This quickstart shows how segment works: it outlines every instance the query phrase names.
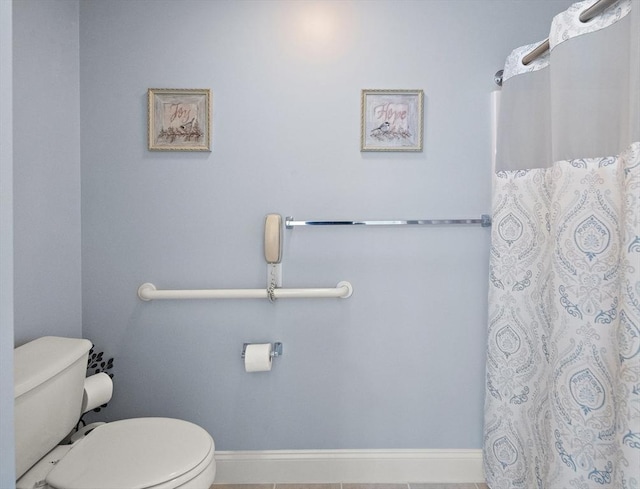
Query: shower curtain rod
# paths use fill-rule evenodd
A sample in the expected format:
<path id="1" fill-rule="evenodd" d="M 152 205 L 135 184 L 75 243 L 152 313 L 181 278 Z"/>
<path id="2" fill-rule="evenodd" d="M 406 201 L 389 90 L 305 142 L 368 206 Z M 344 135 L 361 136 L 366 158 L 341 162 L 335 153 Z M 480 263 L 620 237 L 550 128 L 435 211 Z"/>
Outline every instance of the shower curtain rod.
<path id="1" fill-rule="evenodd" d="M 345 225 L 386 226 L 409 225 L 464 225 L 479 224 L 483 227 L 491 227 L 491 216 L 483 214 L 480 219 L 457 219 L 435 220 L 381 220 L 369 221 L 365 220 L 359 221 L 296 221 L 291 216 L 285 218 L 285 227 L 288 229 L 298 226 L 320 226 Z"/>
<path id="2" fill-rule="evenodd" d="M 619 0 L 597 0 L 593 5 L 585 10 L 580 14 L 579 19 L 582 22 L 587 22 L 589 21 L 607 8 Z M 522 62 L 525 66 L 529 64 L 534 60 L 545 53 L 550 49 L 549 38 L 548 38 L 522 58 Z"/>

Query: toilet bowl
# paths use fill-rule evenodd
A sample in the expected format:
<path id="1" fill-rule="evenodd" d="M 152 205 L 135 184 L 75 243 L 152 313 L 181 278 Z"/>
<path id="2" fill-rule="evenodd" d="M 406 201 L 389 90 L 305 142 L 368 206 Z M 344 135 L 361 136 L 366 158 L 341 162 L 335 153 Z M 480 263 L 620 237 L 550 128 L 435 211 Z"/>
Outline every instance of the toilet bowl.
<path id="1" fill-rule="evenodd" d="M 101 424 L 83 436 L 70 438 L 75 442 L 68 444 L 58 444 L 64 437 L 60 433 L 70 433 L 81 413 L 84 376 L 90 344 L 87 340 L 51 337 L 44 337 L 16 348 L 14 352 L 15 386 L 15 410 L 17 489 L 209 489 L 215 477 L 214 441 L 206 430 L 190 422 L 171 418 L 153 417 L 128 419 Z"/>

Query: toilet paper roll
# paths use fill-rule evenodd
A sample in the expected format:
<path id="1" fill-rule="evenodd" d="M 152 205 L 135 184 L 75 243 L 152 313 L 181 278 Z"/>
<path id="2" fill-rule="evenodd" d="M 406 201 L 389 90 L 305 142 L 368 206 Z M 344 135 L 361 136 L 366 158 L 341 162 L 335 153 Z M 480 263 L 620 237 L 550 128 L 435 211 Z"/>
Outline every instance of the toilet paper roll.
<path id="1" fill-rule="evenodd" d="M 269 342 L 265 344 L 250 344 L 246 346 L 244 361 L 246 372 L 255 372 L 270 371 L 272 366 L 272 359 L 271 354 L 272 346 Z"/>
<path id="2" fill-rule="evenodd" d="M 84 382 L 84 390 L 82 406 L 82 413 L 85 413 L 94 409 L 106 403 L 111 399 L 113 391 L 113 384 L 111 379 L 108 374 L 102 372 L 86 378 Z"/>

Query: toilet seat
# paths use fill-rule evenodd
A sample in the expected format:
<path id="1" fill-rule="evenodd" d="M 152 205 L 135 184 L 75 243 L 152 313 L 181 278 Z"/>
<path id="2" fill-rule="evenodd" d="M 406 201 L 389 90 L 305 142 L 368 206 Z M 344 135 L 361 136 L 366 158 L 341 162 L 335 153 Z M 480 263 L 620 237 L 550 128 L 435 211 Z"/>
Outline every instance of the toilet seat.
<path id="1" fill-rule="evenodd" d="M 46 477 L 46 482 L 50 487 L 58 489 L 166 489 L 177 487 L 195 478 L 212 464 L 215 447 L 212 437 L 202 428 L 186 421 L 169 418 L 135 418 L 108 423 L 100 426 L 74 445 L 64 457 L 60 460 Z"/>

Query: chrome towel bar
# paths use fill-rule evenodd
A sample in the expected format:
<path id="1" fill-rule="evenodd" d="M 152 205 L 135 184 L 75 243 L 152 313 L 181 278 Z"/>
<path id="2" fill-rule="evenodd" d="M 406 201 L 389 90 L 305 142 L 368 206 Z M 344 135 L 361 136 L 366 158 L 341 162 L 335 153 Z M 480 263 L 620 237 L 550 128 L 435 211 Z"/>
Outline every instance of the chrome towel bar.
<path id="1" fill-rule="evenodd" d="M 478 224 L 484 227 L 491 227 L 491 217 L 485 213 L 478 219 L 465 219 L 419 220 L 362 220 L 358 221 L 340 220 L 312 221 L 302 221 L 296 220 L 292 217 L 286 217 L 285 222 L 285 227 L 289 229 L 300 226 L 332 226 L 336 225 L 341 226 L 361 225 L 366 226 L 388 226 L 411 225 L 473 225 Z"/>

